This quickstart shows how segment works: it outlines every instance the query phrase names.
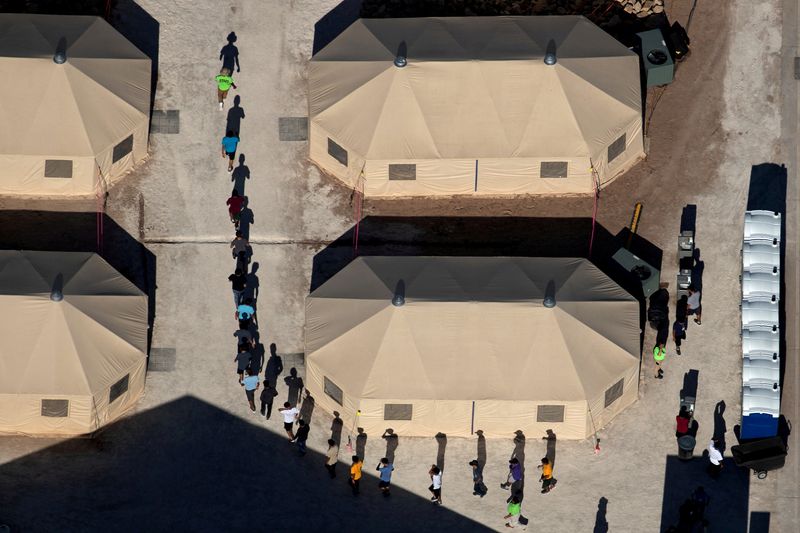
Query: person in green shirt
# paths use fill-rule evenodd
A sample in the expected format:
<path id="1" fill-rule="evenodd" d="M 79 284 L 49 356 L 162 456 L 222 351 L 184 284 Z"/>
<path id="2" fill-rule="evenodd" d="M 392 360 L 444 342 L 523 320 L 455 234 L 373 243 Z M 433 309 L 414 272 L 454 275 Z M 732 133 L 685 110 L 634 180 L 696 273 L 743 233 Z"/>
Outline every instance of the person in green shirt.
<path id="1" fill-rule="evenodd" d="M 521 512 L 521 503 L 517 496 L 513 496 L 508 505 L 507 510 L 508 514 L 503 518 L 508 520 L 504 526 L 511 528 L 515 528 L 519 523 L 519 519 Z"/>
<path id="2" fill-rule="evenodd" d="M 225 67 L 221 69 L 220 74 L 215 77 L 215 81 L 217 82 L 218 92 L 218 97 L 219 109 L 223 111 L 224 101 L 230 88 L 233 87 L 235 90 L 237 87 L 233 81 L 231 70 Z"/>

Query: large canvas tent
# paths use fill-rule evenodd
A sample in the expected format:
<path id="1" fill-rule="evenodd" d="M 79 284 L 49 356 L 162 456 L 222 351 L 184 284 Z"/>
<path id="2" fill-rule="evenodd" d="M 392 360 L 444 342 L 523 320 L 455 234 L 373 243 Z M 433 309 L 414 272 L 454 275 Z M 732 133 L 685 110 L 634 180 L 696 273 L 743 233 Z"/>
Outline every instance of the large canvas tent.
<path id="1" fill-rule="evenodd" d="M 117 180 L 147 154 L 151 84 L 151 60 L 99 17 L 13 14 L 0 14 L 0 76 L 4 81 L 0 87 L 0 179 L 0 193 L 39 196 L 92 194 Z"/>
<path id="2" fill-rule="evenodd" d="M 147 323 L 147 297 L 135 286 L 96 254 L 79 252 L 42 252 L 0 251 L 0 407 L 0 433 L 18 433 L 34 435 L 77 435 L 90 433 L 113 420 L 133 405 L 144 392 L 146 363 Z"/>
<path id="3" fill-rule="evenodd" d="M 369 196 L 533 194 L 588 193 L 624 172 L 644 156 L 639 61 L 637 55 L 582 16 L 548 17 L 484 17 L 359 19 L 311 58 L 309 74 L 310 158 L 322 169 Z M 549 51 L 555 64 L 544 63 Z"/>
<path id="4" fill-rule="evenodd" d="M 390 427 L 402 435 L 430 436 L 439 433 L 466 436 L 479 429 L 489 436 L 507 436 L 519 429 L 534 436 L 552 428 L 560 438 L 582 439 L 594 433 L 638 397 L 640 303 L 587 260 L 567 258 L 447 257 L 362 257 L 355 260 L 307 297 L 305 340 L 307 367 L 306 386 L 319 407 L 339 412 L 348 428 L 356 425 L 373 434 Z M 552 308 L 544 304 L 546 295 L 555 299 Z"/>

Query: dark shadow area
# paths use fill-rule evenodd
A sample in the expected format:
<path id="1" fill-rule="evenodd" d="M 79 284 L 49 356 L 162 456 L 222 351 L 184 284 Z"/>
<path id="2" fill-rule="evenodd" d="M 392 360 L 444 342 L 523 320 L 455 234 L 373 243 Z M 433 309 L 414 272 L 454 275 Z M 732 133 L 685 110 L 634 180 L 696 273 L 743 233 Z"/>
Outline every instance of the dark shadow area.
<path id="1" fill-rule="evenodd" d="M 396 450 L 399 444 L 399 436 L 395 433 L 393 429 L 387 428 L 381 437 L 386 441 L 386 448 L 384 457 L 388 459 L 389 464 L 393 464 L 394 462 Z"/>
<path id="2" fill-rule="evenodd" d="M 436 465 L 440 470 L 443 474 L 445 471 L 445 455 L 447 443 L 447 438 L 446 434 L 440 432 L 435 435 L 435 439 L 437 443 L 437 450 Z"/>
<path id="3" fill-rule="evenodd" d="M 356 20 L 360 17 L 362 0 L 344 0 L 335 7 L 319 20 L 315 23 L 314 32 L 312 56 L 326 46 Z"/>
<path id="4" fill-rule="evenodd" d="M 105 17 L 106 13 L 107 4 L 106 0 L 0 0 L 0 13 L 30 13 L 64 15 L 83 15 Z M 111 0 L 110 5 L 111 9 L 123 0 Z"/>
<path id="5" fill-rule="evenodd" d="M 152 327 L 155 319 L 156 301 L 156 256 L 110 217 L 103 214 L 99 226 L 97 212 L 75 212 L 0 210 L 0 228 L 5 228 L 0 233 L 0 249 L 46 251 L 67 251 L 98 252 L 107 262 L 148 296 L 148 355 L 151 347 Z M 102 238 L 98 242 L 98 226 L 102 231 Z"/>
<path id="6" fill-rule="evenodd" d="M 254 513 L 243 512 L 242 502 L 252 502 L 262 514 L 263 530 L 340 532 L 352 529 L 354 516 L 361 531 L 425 531 L 433 524 L 442 531 L 485 531 L 489 529 L 444 507 L 433 507 L 428 499 L 411 494 L 398 486 L 393 487 L 390 506 L 376 490 L 363 490 L 358 498 L 354 498 L 343 476 L 332 480 L 323 466 L 325 455 L 310 449 L 306 457 L 299 457 L 293 446 L 287 446 L 285 436 L 260 427 L 195 398 L 187 396 L 109 425 L 93 439 L 71 439 L 0 466 L 0 519 L 16 531 L 253 531 Z M 361 487 L 375 487 L 379 481 L 365 468 Z"/>
<path id="7" fill-rule="evenodd" d="M 133 0 L 113 0 L 112 5 L 110 23 L 123 35 L 140 50 L 151 59 L 151 88 L 150 111 L 153 111 L 158 80 L 160 23 Z"/>
<path id="8" fill-rule="evenodd" d="M 402 2 L 387 2 L 383 0 L 363 0 L 361 16 L 369 18 L 426 17 L 519 15 L 526 16 L 567 15 L 583 15 L 629 47 L 638 43 L 635 34 L 640 31 L 667 26 L 668 22 L 664 13 L 641 18 L 625 12 L 622 6 L 615 2 L 607 0 L 525 0 L 510 2 L 487 0 L 434 1 L 428 0 L 406 0 Z"/>
<path id="9" fill-rule="evenodd" d="M 233 188 L 237 190 L 241 195 L 245 195 L 246 181 L 251 178 L 250 169 L 245 163 L 246 158 L 244 154 L 239 154 L 238 159 L 238 165 L 233 170 L 231 174 L 231 180 L 233 183 Z"/>
<path id="10" fill-rule="evenodd" d="M 708 521 L 709 531 L 724 531 L 728 533 L 747 533 L 749 486 L 750 475 L 748 470 L 737 467 L 732 459 L 726 458 L 723 463 L 724 467 L 718 478 L 712 479 L 707 472 L 708 459 L 696 458 L 687 461 L 681 460 L 676 456 L 667 456 L 666 460 L 660 531 L 665 532 L 671 527 L 677 527 L 681 517 L 683 507 L 685 513 L 687 500 L 691 500 L 697 488 L 702 486 L 709 502 L 704 507 L 704 518 Z"/>
<path id="11" fill-rule="evenodd" d="M 270 350 L 270 355 L 267 361 L 266 366 L 264 379 L 274 386 L 277 384 L 277 379 L 283 371 L 283 365 L 282 358 L 277 353 L 275 343 L 271 343 L 269 348 Z"/>
<path id="12" fill-rule="evenodd" d="M 287 401 L 293 406 L 299 405 L 300 395 L 304 385 L 302 378 L 298 376 L 297 369 L 293 367 L 290 370 L 290 374 L 283 379 L 288 389 Z"/>
<path id="13" fill-rule="evenodd" d="M 750 513 L 750 520 L 749 533 L 769 533 L 770 529 L 770 512 L 754 512 L 756 511 Z"/>
<path id="14" fill-rule="evenodd" d="M 555 468 L 556 450 L 557 437 L 551 428 L 546 431 L 546 436 L 542 437 L 542 439 L 547 441 L 546 444 L 546 456 L 550 462 L 553 468 Z"/>
<path id="15" fill-rule="evenodd" d="M 251 351 L 252 356 L 250 364 L 250 368 L 254 371 L 256 375 L 260 373 L 264 366 L 265 350 L 264 345 L 258 342 L 255 347 Z"/>
<path id="16" fill-rule="evenodd" d="M 727 431 L 727 427 L 724 415 L 726 405 L 724 401 L 721 401 L 716 404 L 714 412 L 714 421 L 713 438 L 718 439 L 718 444 L 717 448 L 723 454 L 726 448 L 725 435 Z"/>
<path id="17" fill-rule="evenodd" d="M 246 197 L 245 203 L 240 213 L 240 224 L 239 229 L 245 239 L 249 239 L 250 229 L 251 226 L 254 222 L 254 215 L 253 211 L 249 208 L 248 204 L 249 202 Z"/>
<path id="18" fill-rule="evenodd" d="M 239 59 L 239 53 L 238 48 L 235 44 L 238 39 L 235 32 L 230 32 L 226 38 L 227 42 L 228 43 L 221 48 L 219 60 L 223 62 L 221 68 L 228 68 L 232 74 L 240 70 Z"/>
<path id="19" fill-rule="evenodd" d="M 699 370 L 691 369 L 683 375 L 683 385 L 680 391 L 680 398 L 696 398 L 697 394 L 699 379 Z"/>
<path id="20" fill-rule="evenodd" d="M 609 533 L 609 527 L 606 516 L 607 512 L 608 499 L 604 497 L 601 497 L 598 502 L 598 507 L 594 526 L 593 533 Z"/>
<path id="21" fill-rule="evenodd" d="M 356 453 L 361 459 L 363 461 L 365 457 L 365 449 L 368 437 L 367 433 L 365 432 L 363 428 L 359 427 L 357 428 L 356 445 Z"/>
<path id="22" fill-rule="evenodd" d="M 233 100 L 233 104 L 228 111 L 225 131 L 233 131 L 235 135 L 241 139 L 240 129 L 241 131 L 241 122 L 245 117 L 244 109 L 240 106 L 241 100 L 240 96 L 236 95 Z M 243 156 L 239 155 L 240 163 L 241 165 L 243 161 Z M 243 190 L 239 192 L 243 194 Z"/>
<path id="23" fill-rule="evenodd" d="M 315 406 L 315 400 L 306 388 L 305 396 L 303 400 L 302 405 L 300 409 L 300 419 L 305 421 L 308 425 L 311 423 L 314 410 Z"/>
<path id="24" fill-rule="evenodd" d="M 331 436 L 330 438 L 336 442 L 337 446 L 341 446 L 341 438 L 343 427 L 344 421 L 340 418 L 340 414 L 337 410 L 333 412 L 334 417 L 332 421 L 331 428 Z"/>
<path id="25" fill-rule="evenodd" d="M 260 266 L 259 262 L 253 262 L 249 272 L 247 273 L 246 280 L 246 286 L 243 295 L 244 298 L 252 298 L 256 302 L 257 302 L 259 294 L 260 281 L 257 274 Z M 252 254 L 252 250 L 249 246 L 247 254 Z"/>

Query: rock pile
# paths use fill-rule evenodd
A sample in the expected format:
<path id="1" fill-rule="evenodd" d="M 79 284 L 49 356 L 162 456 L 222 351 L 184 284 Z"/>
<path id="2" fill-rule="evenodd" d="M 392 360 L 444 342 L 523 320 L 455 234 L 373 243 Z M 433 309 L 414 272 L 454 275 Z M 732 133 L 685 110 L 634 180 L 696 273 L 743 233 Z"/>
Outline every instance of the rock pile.
<path id="1" fill-rule="evenodd" d="M 664 12 L 664 0 L 616 0 L 623 8 L 625 12 L 636 16 L 642 18 L 652 15 Z"/>

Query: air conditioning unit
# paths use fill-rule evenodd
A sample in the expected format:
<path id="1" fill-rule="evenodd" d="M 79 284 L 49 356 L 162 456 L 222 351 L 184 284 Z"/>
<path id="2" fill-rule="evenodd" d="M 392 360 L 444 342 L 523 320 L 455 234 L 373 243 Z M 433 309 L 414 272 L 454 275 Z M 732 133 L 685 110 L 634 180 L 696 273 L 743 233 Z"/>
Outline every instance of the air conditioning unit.
<path id="1" fill-rule="evenodd" d="M 646 78 L 646 87 L 651 87 L 669 84 L 673 81 L 674 73 L 674 62 L 671 55 L 663 34 L 660 28 L 648 31 L 637 33 L 641 43 L 641 49 L 640 54 L 642 61 Z"/>

